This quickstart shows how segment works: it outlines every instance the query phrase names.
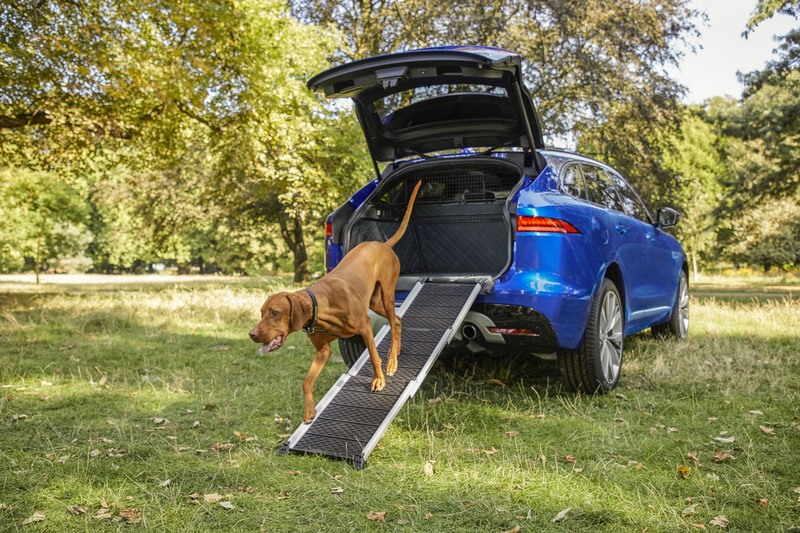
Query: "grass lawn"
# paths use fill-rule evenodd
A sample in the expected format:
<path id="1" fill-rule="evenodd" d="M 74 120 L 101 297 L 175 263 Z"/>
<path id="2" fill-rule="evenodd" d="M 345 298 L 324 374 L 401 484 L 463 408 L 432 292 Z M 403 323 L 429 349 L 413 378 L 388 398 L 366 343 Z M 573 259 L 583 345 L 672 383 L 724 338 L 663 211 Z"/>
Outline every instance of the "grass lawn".
<path id="1" fill-rule="evenodd" d="M 300 384 L 310 362 L 311 346 L 303 334 L 294 334 L 280 351 L 263 358 L 247 336 L 266 294 L 290 285 L 288 278 L 243 281 L 226 280 L 179 283 L 46 284 L 38 287 L 16 281 L 0 281 L 0 531 L 85 531 L 147 528 L 168 531 L 645 531 L 789 531 L 800 527 L 800 285 L 796 280 L 755 280 L 705 279 L 697 285 L 692 299 L 690 338 L 687 342 L 659 342 L 646 333 L 626 339 L 624 373 L 618 389 L 602 397 L 575 396 L 560 390 L 557 368 L 522 357 L 486 358 L 465 355 L 443 358 L 389 429 L 362 471 L 320 456 L 278 456 L 278 448 L 299 422 L 302 410 Z M 339 358 L 328 363 L 317 384 L 317 400 L 346 368 Z"/>

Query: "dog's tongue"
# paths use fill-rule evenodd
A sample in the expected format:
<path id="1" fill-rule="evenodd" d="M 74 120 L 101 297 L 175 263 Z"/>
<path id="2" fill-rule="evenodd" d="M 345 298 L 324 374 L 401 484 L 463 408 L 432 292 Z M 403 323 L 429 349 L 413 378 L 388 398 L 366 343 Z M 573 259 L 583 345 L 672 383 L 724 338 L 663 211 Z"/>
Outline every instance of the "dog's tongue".
<path id="1" fill-rule="evenodd" d="M 282 343 L 282 337 L 280 336 L 274 339 L 269 343 L 262 344 L 261 348 L 258 350 L 262 354 L 266 354 L 281 347 Z"/>

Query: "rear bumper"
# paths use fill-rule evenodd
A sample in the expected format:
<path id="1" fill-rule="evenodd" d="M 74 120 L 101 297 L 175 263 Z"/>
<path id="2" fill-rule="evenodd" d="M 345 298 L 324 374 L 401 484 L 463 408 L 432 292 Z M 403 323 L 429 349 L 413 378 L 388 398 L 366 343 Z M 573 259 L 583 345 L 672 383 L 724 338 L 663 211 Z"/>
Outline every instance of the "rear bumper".
<path id="1" fill-rule="evenodd" d="M 451 347 L 467 346 L 472 352 L 480 349 L 542 352 L 546 353 L 553 352 L 558 348 L 557 335 L 550 321 L 541 313 L 529 307 L 518 305 L 477 303 L 473 305 L 451 343 Z"/>

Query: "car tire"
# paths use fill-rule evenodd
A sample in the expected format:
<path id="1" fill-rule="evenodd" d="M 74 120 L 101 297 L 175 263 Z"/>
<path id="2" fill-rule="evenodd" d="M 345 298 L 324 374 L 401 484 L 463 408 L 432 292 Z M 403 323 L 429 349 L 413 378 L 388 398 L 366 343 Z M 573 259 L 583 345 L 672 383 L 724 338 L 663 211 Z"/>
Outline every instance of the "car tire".
<path id="1" fill-rule="evenodd" d="M 571 391 L 589 394 L 602 394 L 615 388 L 619 380 L 621 373 L 624 331 L 624 314 L 623 305 L 616 285 L 609 279 L 604 279 L 600 289 L 593 302 L 583 340 L 579 349 L 573 352 L 559 352 L 558 356 L 563 386 Z"/>
<path id="2" fill-rule="evenodd" d="M 352 337 L 339 339 L 338 343 L 341 355 L 343 360 L 348 367 L 352 368 L 355 363 L 366 349 L 366 345 L 360 334 Z"/>
<path id="3" fill-rule="evenodd" d="M 681 271 L 676 297 L 670 317 L 667 322 L 653 326 L 651 330 L 654 336 L 663 339 L 685 339 L 688 337 L 689 321 L 689 290 L 688 275 L 683 271 Z"/>

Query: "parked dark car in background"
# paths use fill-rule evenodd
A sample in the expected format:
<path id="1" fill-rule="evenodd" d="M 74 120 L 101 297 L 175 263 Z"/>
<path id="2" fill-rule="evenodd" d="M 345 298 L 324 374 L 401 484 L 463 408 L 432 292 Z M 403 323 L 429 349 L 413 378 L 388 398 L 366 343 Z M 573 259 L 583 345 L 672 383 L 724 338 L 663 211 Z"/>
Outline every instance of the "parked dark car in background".
<path id="1" fill-rule="evenodd" d="M 558 359 L 565 387 L 590 394 L 614 389 L 620 378 L 625 336 L 650 328 L 659 335 L 685 338 L 688 332 L 688 271 L 683 247 L 665 229 L 678 223 L 679 213 L 667 207 L 652 213 L 618 171 L 598 161 L 572 153 L 544 149 L 543 127 L 529 93 L 521 81 L 521 57 L 510 51 L 483 47 L 440 47 L 374 57 L 335 67 L 310 79 L 309 87 L 332 98 L 352 98 L 374 162 L 376 177 L 328 217 L 326 229 L 326 268 L 330 271 L 351 248 L 366 240 L 384 240 L 396 231 L 414 184 L 423 182 L 406 236 L 394 247 L 402 266 L 396 294 L 401 301 L 418 278 L 483 283 L 483 289 L 448 349 L 523 352 L 546 359 Z M 339 341 L 344 359 L 351 366 L 364 348 L 360 337 Z"/>

